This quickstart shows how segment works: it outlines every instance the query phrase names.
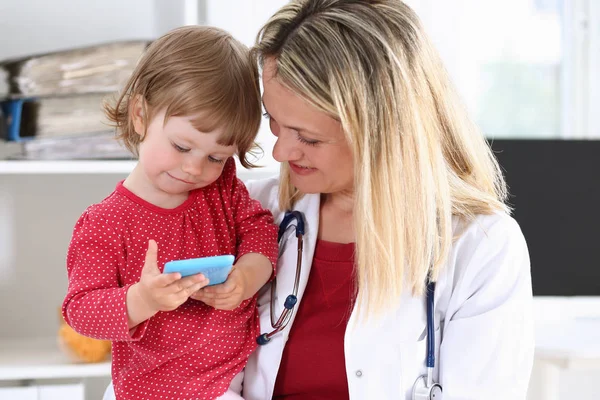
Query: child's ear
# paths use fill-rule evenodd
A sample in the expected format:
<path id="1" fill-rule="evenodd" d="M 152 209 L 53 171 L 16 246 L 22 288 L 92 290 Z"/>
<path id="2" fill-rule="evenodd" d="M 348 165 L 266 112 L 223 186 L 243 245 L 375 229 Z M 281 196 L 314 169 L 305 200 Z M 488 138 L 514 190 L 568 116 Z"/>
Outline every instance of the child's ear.
<path id="1" fill-rule="evenodd" d="M 144 111 L 144 100 L 142 96 L 136 95 L 132 100 L 130 104 L 130 113 L 135 131 L 139 136 L 144 137 L 146 130 L 146 121 Z"/>

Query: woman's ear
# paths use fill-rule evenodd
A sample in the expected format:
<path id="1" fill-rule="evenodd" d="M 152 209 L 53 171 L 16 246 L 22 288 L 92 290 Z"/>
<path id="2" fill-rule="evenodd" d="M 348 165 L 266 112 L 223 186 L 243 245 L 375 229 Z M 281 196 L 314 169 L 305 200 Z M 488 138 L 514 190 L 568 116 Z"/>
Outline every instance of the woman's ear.
<path id="1" fill-rule="evenodd" d="M 146 128 L 146 124 L 145 105 L 143 97 L 137 94 L 130 103 L 130 113 L 132 120 L 134 129 L 137 134 L 143 138 L 145 136 Z"/>

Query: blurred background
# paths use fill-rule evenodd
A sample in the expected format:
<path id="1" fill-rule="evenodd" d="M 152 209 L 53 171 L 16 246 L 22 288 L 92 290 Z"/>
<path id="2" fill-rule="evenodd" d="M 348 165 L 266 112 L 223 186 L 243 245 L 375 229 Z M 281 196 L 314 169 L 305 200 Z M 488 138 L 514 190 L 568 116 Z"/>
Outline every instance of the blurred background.
<path id="1" fill-rule="evenodd" d="M 80 364 L 71 363 L 55 344 L 60 321 L 57 311 L 66 290 L 64 258 L 74 222 L 89 204 L 100 201 L 132 169 L 134 162 L 112 139 L 112 133 L 101 119 L 100 100 L 113 92 L 128 75 L 146 44 L 169 30 L 182 25 L 201 24 L 220 26 L 251 47 L 259 28 L 286 0 L 105 0 L 97 3 L 72 0 L 1 0 L 0 5 L 0 93 L 4 122 L 0 124 L 0 387 L 1 399 L 99 399 L 110 373 L 110 363 Z M 512 194 L 510 202 L 527 239 L 531 254 L 536 313 L 536 362 L 528 400 L 567 400 L 594 396 L 594 384 L 600 377 L 600 254 L 597 246 L 600 196 L 600 81 L 600 2 L 593 0 L 407 0 L 422 19 L 468 109 L 492 145 L 505 172 Z M 264 169 L 239 172 L 243 180 L 275 174 L 278 166 L 269 153 L 274 140 L 264 123 L 257 139 L 265 151 L 260 161 Z"/>

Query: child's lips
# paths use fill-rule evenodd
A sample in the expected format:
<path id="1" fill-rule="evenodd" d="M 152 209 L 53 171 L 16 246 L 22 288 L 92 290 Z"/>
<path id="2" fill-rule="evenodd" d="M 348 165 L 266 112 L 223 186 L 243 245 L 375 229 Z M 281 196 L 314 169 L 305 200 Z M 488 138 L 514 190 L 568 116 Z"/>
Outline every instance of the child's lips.
<path id="1" fill-rule="evenodd" d="M 192 182 L 182 179 L 176 177 L 170 174 L 167 174 L 171 177 L 176 180 L 186 184 L 193 185 L 196 183 Z"/>

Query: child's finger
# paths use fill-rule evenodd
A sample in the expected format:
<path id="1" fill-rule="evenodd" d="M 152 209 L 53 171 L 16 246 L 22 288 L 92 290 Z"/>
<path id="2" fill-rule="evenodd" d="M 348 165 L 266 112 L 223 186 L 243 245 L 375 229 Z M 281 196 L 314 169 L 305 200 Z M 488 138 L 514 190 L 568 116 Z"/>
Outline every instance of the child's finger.
<path id="1" fill-rule="evenodd" d="M 186 288 L 187 296 L 187 297 L 191 297 L 191 296 L 199 291 L 203 288 L 208 284 L 208 280 L 206 278 L 206 280 L 196 283 L 192 286 L 187 289 Z"/>
<path id="2" fill-rule="evenodd" d="M 153 240 L 149 240 L 148 244 L 148 248 L 146 253 L 144 265 L 142 270 L 142 274 L 146 274 L 155 276 L 160 275 L 160 270 L 159 272 L 157 258 L 158 248 L 157 243 Z"/>
<path id="3" fill-rule="evenodd" d="M 199 290 L 195 292 L 190 296 L 190 297 L 196 300 L 202 301 L 205 302 L 209 300 L 209 298 L 207 298 L 203 290 Z"/>
<path id="4" fill-rule="evenodd" d="M 181 274 L 178 272 L 172 272 L 174 273 L 161 274 L 157 276 L 154 278 L 157 285 L 158 286 L 162 287 L 166 287 L 171 285 L 181 279 Z"/>
<path id="5" fill-rule="evenodd" d="M 215 294 L 211 292 L 207 292 L 207 289 L 211 288 L 209 287 L 204 287 L 203 289 L 198 291 L 196 295 L 199 297 L 201 297 L 201 300 L 208 299 L 213 299 L 215 298 Z"/>
<path id="6" fill-rule="evenodd" d="M 185 296 L 190 296 L 194 292 L 209 284 L 208 279 L 201 274 L 195 274 L 197 275 L 190 276 L 183 278 L 176 282 L 171 284 L 176 288 L 176 292 L 184 292 Z"/>
<path id="7" fill-rule="evenodd" d="M 190 298 L 200 301 L 214 308 L 215 307 L 214 300 L 209 298 L 208 298 L 204 295 L 202 290 L 199 290 L 190 296 Z"/>
<path id="8" fill-rule="evenodd" d="M 205 288 L 205 292 L 208 294 L 215 295 L 229 294 L 230 293 L 235 289 L 236 285 L 233 283 L 229 281 L 225 281 L 224 283 Z"/>

